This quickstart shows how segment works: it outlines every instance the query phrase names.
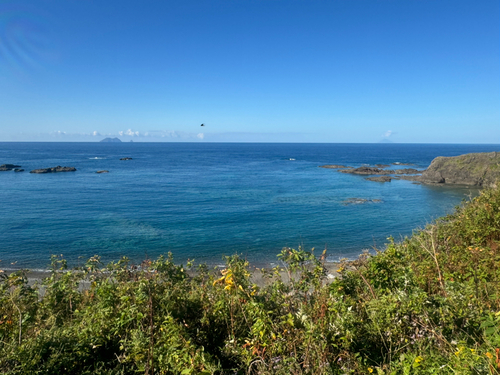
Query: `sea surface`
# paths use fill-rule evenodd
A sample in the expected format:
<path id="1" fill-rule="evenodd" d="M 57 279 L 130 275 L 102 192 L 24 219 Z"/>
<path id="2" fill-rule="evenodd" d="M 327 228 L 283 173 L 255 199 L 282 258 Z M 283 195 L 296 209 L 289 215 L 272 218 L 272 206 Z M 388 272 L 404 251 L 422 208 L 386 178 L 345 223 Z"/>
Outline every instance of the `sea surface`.
<path id="1" fill-rule="evenodd" d="M 325 164 L 343 164 L 356 167 L 366 164 L 411 163 L 423 170 L 436 156 L 452 156 L 473 152 L 500 151 L 500 145 L 384 144 L 293 144 L 242 143 L 0 143 L 0 163 L 20 164 L 25 173 L 0 172 L 0 268 L 47 268 L 51 254 L 63 255 L 71 265 L 81 265 L 86 258 L 98 254 L 105 263 L 126 256 L 137 262 L 171 252 L 178 263 L 191 259 L 211 265 L 222 264 L 222 256 L 238 253 L 257 266 L 277 263 L 276 255 L 284 247 L 316 249 L 319 254 L 326 246 L 331 261 L 355 257 L 365 249 L 382 249 L 390 236 L 398 240 L 435 219 L 450 212 L 465 199 L 478 193 L 475 188 L 419 185 L 406 180 L 380 183 L 365 180 L 364 176 L 345 174 L 317 166 Z M 76 166 L 77 172 L 30 175 L 29 170 L 57 166 Z M 345 204 L 350 197 L 380 201 L 361 204 Z M 105 174 L 95 174 L 99 170 L 110 170 Z M 131 156 L 127 162 L 118 159 Z"/>

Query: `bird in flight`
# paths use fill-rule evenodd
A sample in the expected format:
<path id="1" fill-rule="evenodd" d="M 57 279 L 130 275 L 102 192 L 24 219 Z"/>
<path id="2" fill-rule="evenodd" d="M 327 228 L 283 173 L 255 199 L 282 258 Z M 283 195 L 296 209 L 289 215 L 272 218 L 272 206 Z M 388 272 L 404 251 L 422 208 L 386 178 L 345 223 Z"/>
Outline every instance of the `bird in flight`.
<path id="1" fill-rule="evenodd" d="M 201 126 L 204 127 L 205 126 L 202 122 Z"/>

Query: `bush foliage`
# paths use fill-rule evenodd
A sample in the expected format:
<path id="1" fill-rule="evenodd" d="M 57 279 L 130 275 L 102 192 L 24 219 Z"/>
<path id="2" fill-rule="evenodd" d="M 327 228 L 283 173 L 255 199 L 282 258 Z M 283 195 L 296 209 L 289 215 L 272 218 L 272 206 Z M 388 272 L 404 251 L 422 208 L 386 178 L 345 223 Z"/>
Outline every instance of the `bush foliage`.
<path id="1" fill-rule="evenodd" d="M 126 258 L 104 266 L 96 255 L 80 269 L 68 270 L 64 258 L 53 256 L 50 276 L 33 286 L 28 283 L 25 270 L 2 276 L 0 286 L 0 371 L 7 374 L 388 374 L 500 374 L 500 190 L 486 190 L 481 195 L 399 243 L 391 239 L 385 250 L 374 255 L 364 254 L 358 260 L 339 264 L 340 277 L 328 283 L 323 265 L 324 253 L 320 258 L 305 250 L 284 249 L 279 256 L 282 265 L 264 272 L 268 282 L 262 288 L 253 283 L 248 262 L 237 256 L 227 257 L 225 270 L 210 270 L 202 264 L 193 272 L 187 272 L 192 265 L 175 265 L 171 255 L 133 267 Z"/>

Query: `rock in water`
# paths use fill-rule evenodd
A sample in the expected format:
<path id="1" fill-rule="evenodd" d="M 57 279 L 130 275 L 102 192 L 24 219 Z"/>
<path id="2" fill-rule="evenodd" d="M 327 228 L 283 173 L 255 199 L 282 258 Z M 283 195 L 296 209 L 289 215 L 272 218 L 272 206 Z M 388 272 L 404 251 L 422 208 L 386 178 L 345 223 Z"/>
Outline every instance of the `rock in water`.
<path id="1" fill-rule="evenodd" d="M 48 173 L 67 172 L 71 172 L 76 171 L 76 168 L 72 167 L 65 167 L 58 166 L 50 168 L 36 169 L 29 172 L 31 173 L 35 173 L 39 174 Z"/>
<path id="2" fill-rule="evenodd" d="M 420 174 L 424 171 L 420 170 L 419 170 L 412 168 L 406 168 L 402 169 L 397 169 L 393 171 L 393 173 L 398 174 Z"/>
<path id="3" fill-rule="evenodd" d="M 106 138 L 100 141 L 100 142 L 111 143 L 118 143 L 123 142 L 120 139 L 115 137 L 116 138 Z"/>
<path id="4" fill-rule="evenodd" d="M 488 153 L 474 153 L 462 155 L 454 157 L 438 157 L 433 160 L 427 170 L 423 172 L 418 181 L 425 183 L 436 183 L 457 184 L 490 187 L 497 187 L 500 181 L 500 152 L 492 152 Z"/>
<path id="5" fill-rule="evenodd" d="M 385 169 L 375 168 L 367 166 L 363 166 L 358 168 L 344 169 L 339 172 L 345 173 L 365 175 L 378 175 L 401 174 L 419 174 L 423 171 L 412 168 L 396 169 L 397 170 Z"/>
<path id="6" fill-rule="evenodd" d="M 378 182 L 383 182 L 383 183 L 387 182 L 391 182 L 391 177 L 387 176 L 381 176 L 379 177 L 374 177 L 364 178 L 367 180 Z"/>
<path id="7" fill-rule="evenodd" d="M 351 168 L 353 167 L 350 167 L 342 165 L 337 165 L 333 164 L 335 165 L 323 165 L 319 166 L 320 168 L 335 169 Z"/>
<path id="8" fill-rule="evenodd" d="M 345 205 L 343 206 L 351 205 L 355 205 L 369 203 L 380 203 L 383 201 L 379 199 L 375 199 L 355 198 L 349 198 L 341 202 Z"/>
<path id="9" fill-rule="evenodd" d="M 0 165 L 0 171 L 9 171 L 16 168 L 20 168 L 21 166 L 13 164 L 4 164 Z"/>
<path id="10" fill-rule="evenodd" d="M 385 170 L 377 168 L 374 168 L 366 166 L 362 166 L 362 167 L 350 169 L 343 170 L 339 171 L 343 173 L 360 174 L 365 175 L 384 174 L 390 174 L 394 172 L 390 170 Z"/>
<path id="11" fill-rule="evenodd" d="M 98 171 L 95 172 L 99 174 L 104 173 L 109 173 L 109 171 L 107 170 L 100 170 Z"/>
<path id="12" fill-rule="evenodd" d="M 125 158 L 120 158 L 120 160 L 134 160 L 130 157 L 123 157 Z"/>

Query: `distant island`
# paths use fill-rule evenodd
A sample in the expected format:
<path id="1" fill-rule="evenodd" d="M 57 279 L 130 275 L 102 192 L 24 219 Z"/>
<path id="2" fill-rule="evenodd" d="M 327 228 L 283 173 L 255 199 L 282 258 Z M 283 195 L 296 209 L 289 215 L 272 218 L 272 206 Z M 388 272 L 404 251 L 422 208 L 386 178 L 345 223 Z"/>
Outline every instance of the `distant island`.
<path id="1" fill-rule="evenodd" d="M 112 143 L 110 142 L 115 143 L 121 143 L 122 141 L 118 138 L 114 137 L 116 138 L 108 138 L 110 137 L 106 138 L 100 141 L 101 142 Z"/>

